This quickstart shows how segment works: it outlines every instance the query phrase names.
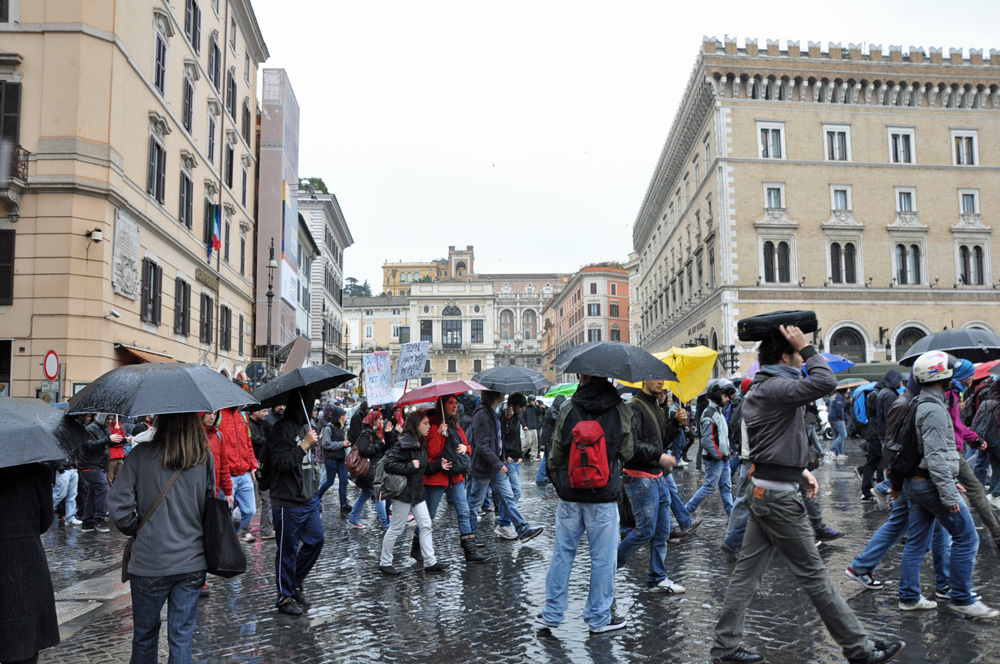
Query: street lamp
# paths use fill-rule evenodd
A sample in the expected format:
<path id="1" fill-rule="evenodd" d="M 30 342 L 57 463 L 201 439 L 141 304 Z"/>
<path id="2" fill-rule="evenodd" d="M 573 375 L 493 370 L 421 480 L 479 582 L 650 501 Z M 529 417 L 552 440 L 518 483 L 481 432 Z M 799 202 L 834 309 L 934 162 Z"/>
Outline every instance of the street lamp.
<path id="1" fill-rule="evenodd" d="M 267 302 L 267 370 L 268 378 L 273 377 L 273 358 L 272 335 L 272 304 L 274 295 L 273 290 L 273 272 L 278 266 L 274 254 L 274 240 L 272 237 L 270 245 L 269 259 L 266 265 L 268 272 L 268 290 L 266 294 Z"/>

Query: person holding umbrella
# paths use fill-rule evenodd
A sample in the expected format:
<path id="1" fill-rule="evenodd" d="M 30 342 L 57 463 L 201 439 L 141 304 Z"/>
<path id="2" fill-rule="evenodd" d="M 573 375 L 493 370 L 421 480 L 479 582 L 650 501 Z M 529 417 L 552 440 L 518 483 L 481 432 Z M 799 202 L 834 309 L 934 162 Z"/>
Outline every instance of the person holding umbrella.
<path id="1" fill-rule="evenodd" d="M 87 429 L 91 439 L 83 444 L 78 453 L 77 465 L 81 481 L 86 490 L 81 517 L 83 524 L 80 532 L 109 532 L 106 522 L 109 484 L 106 474 L 110 463 L 110 446 L 121 442 L 124 437 L 109 432 L 107 425 L 116 416 L 101 413 L 95 421 L 88 425 Z"/>
<path id="2" fill-rule="evenodd" d="M 276 533 L 277 547 L 275 565 L 277 596 L 276 606 L 280 612 L 290 615 L 300 615 L 312 605 L 302 591 L 304 579 L 317 561 L 325 540 L 319 511 L 318 482 L 312 449 L 319 440 L 317 433 L 310 428 L 305 402 L 312 403 L 311 393 L 305 388 L 288 392 L 284 415 L 273 427 L 269 457 L 274 475 L 271 487 L 272 517 Z"/>

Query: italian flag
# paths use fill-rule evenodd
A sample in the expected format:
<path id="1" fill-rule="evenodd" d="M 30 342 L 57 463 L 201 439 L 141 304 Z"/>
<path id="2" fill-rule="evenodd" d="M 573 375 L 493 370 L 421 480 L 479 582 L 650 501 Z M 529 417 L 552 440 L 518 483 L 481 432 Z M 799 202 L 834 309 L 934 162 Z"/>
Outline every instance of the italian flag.
<path id="1" fill-rule="evenodd" d="M 218 251 L 221 249 L 221 213 L 220 206 L 212 204 L 212 235 L 207 247 L 207 256 L 210 261 L 213 250 Z"/>

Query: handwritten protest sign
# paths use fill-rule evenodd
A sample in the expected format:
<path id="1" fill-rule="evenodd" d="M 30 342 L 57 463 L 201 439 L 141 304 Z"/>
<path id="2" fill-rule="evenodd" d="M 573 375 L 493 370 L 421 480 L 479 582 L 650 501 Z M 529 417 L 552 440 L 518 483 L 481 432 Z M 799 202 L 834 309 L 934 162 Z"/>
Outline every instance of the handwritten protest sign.
<path id="1" fill-rule="evenodd" d="M 395 378 L 396 384 L 415 378 L 419 378 L 424 374 L 424 369 L 428 354 L 429 346 L 429 341 L 419 341 L 410 343 L 402 344 L 400 348 L 400 356 L 397 363 Z"/>
<path id="2" fill-rule="evenodd" d="M 363 356 L 364 379 L 366 399 L 370 407 L 371 406 L 394 402 L 390 356 L 388 351 L 377 351 Z"/>

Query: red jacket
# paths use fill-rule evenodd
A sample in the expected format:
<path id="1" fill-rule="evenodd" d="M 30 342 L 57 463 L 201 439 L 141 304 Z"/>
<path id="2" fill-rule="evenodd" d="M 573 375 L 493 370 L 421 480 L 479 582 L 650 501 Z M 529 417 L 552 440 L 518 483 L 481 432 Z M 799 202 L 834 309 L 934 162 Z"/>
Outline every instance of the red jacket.
<path id="1" fill-rule="evenodd" d="M 430 417 L 431 427 L 426 439 L 426 447 L 429 465 L 439 460 L 444 449 L 447 439 L 439 433 L 439 427 L 441 423 L 440 415 L 436 413 L 437 417 Z M 442 471 L 432 474 L 424 474 L 424 485 L 448 487 L 450 471 Z M 455 427 L 463 444 L 471 450 L 464 432 L 460 426 Z M 464 480 L 462 475 L 451 476 L 451 483 L 458 483 Z"/>
<path id="2" fill-rule="evenodd" d="M 109 448 L 110 459 L 121 459 L 125 458 L 124 447 L 128 443 L 122 426 L 119 420 L 116 419 L 115 423 L 109 429 L 109 434 L 117 434 L 122 436 L 122 441 L 116 444 L 112 443 Z"/>
<path id="3" fill-rule="evenodd" d="M 219 411 L 219 433 L 221 434 L 228 462 L 227 467 L 227 473 L 231 476 L 239 476 L 256 470 L 258 466 L 256 458 L 253 451 L 250 428 L 245 415 L 234 408 Z"/>
<path id="4" fill-rule="evenodd" d="M 216 494 L 221 487 L 226 496 L 232 496 L 232 483 L 229 474 L 220 471 L 228 465 L 227 460 L 226 451 L 218 431 L 215 427 L 205 427 L 205 431 L 213 454 L 213 460 L 215 472 L 215 484 Z"/>

